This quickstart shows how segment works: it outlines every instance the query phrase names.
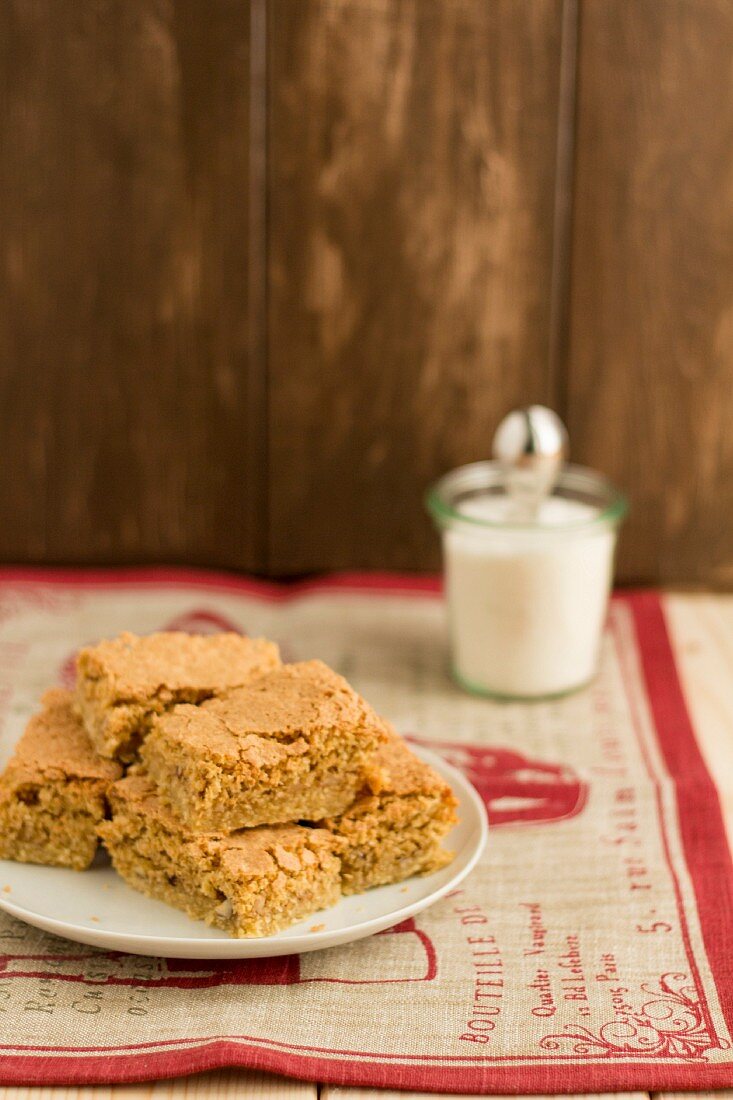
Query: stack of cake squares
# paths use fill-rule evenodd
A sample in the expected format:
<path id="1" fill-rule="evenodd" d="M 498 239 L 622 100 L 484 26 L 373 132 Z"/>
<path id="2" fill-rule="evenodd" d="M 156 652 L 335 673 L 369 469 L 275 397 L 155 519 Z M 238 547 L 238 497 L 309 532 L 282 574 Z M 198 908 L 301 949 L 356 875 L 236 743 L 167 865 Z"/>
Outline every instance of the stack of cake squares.
<path id="1" fill-rule="evenodd" d="M 235 634 L 191 635 L 176 632 L 139 636 L 127 633 L 79 652 L 75 692 L 52 688 L 42 698 L 42 710 L 30 720 L 0 781 L 0 858 L 86 870 L 93 861 L 101 838 L 116 869 L 131 886 L 235 936 L 268 936 L 348 895 L 438 869 L 452 859 L 440 842 L 456 821 L 455 798 L 442 777 L 415 756 L 394 731 L 344 679 L 319 660 L 282 664 L 276 644 Z"/>

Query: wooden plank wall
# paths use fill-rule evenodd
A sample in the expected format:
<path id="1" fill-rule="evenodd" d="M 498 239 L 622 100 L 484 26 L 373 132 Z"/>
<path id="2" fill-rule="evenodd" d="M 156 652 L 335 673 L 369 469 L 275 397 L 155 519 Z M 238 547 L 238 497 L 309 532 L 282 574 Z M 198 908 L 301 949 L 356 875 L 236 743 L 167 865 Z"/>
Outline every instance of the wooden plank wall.
<path id="1" fill-rule="evenodd" d="M 526 400 L 555 401 L 548 365 L 561 8 L 556 0 L 404 3 L 343 0 L 275 0 L 271 41 L 272 137 L 270 161 L 271 265 L 270 346 L 270 554 L 274 570 L 316 570 L 324 560 L 339 568 L 354 564 L 402 568 L 434 563 L 433 538 L 420 501 L 427 482 L 456 463 L 488 453 L 492 426 L 507 408 Z"/>
<path id="2" fill-rule="evenodd" d="M 579 460 L 598 464 L 628 489 L 635 506 L 623 546 L 622 569 L 631 578 L 733 585 L 733 207 L 733 6 L 726 0 L 669 0 L 594 0 L 581 6 L 575 189 L 567 410 Z"/>
<path id="3" fill-rule="evenodd" d="M 0 560 L 51 562 L 190 562 L 284 575 L 331 568 L 433 568 L 438 547 L 420 502 L 426 483 L 452 465 L 486 456 L 496 419 L 518 402 L 553 404 L 570 422 L 575 459 L 600 467 L 629 489 L 635 506 L 622 543 L 621 576 L 635 581 L 733 584 L 733 524 L 727 521 L 733 456 L 733 95 L 733 9 L 722 0 L 309 0 L 32 0 L 0 0 L 0 429 L 4 458 L 0 489 Z"/>
<path id="4" fill-rule="evenodd" d="M 257 547 L 256 488 L 262 479 L 260 449 L 249 446 L 252 388 L 248 302 L 250 119 L 249 10 L 241 1 L 158 0 L 0 0 L 0 250 L 0 432 L 4 465 L 0 485 L 0 557 L 6 561 L 101 562 L 164 560 L 256 565 Z"/>

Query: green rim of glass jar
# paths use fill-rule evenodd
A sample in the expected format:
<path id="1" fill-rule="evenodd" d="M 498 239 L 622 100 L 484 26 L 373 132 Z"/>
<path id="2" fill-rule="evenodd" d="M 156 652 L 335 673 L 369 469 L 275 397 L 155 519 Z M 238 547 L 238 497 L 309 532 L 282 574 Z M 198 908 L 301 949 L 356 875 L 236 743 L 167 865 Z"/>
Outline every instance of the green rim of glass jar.
<path id="1" fill-rule="evenodd" d="M 542 525 L 535 523 L 508 523 L 500 521 L 488 521 L 465 515 L 447 502 L 448 490 L 455 497 L 457 490 L 464 484 L 468 494 L 473 487 L 477 493 L 492 487 L 492 482 L 487 482 L 486 475 L 493 474 L 493 486 L 500 486 L 504 477 L 500 465 L 492 461 L 481 461 L 455 468 L 431 485 L 425 495 L 424 502 L 436 525 L 441 529 L 458 524 L 474 528 L 498 531 L 539 531 L 550 536 L 602 526 L 618 526 L 628 512 L 628 499 L 610 481 L 590 468 L 571 464 L 565 466 L 555 488 L 596 496 L 599 512 L 591 519 L 560 525 Z"/>

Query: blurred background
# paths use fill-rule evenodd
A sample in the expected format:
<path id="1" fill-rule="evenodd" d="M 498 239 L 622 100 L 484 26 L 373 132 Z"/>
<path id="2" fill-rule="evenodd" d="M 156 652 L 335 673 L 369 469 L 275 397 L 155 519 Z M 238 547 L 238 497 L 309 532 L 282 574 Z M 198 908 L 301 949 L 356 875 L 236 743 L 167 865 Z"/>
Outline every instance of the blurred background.
<path id="1" fill-rule="evenodd" d="M 534 401 L 553 406 L 569 424 L 572 459 L 601 469 L 630 494 L 633 508 L 621 542 L 621 580 L 733 587 L 733 4 L 722 0 L 0 0 L 0 440 L 0 560 L 47 563 L 178 563 L 235 568 L 275 576 L 342 568 L 434 569 L 440 552 L 421 500 L 429 481 L 459 463 L 488 457 L 495 425 L 510 408 Z"/>

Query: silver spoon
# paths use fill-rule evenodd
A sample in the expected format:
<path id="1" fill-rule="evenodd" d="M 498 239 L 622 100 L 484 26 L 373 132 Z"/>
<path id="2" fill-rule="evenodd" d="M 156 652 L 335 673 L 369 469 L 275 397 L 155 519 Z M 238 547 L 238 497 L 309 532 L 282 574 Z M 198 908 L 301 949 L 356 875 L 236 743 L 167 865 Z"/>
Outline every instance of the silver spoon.
<path id="1" fill-rule="evenodd" d="M 549 408 L 539 405 L 532 405 L 512 411 L 502 420 L 493 438 L 493 456 L 504 469 L 507 493 L 512 503 L 512 518 L 517 522 L 530 523 L 536 520 L 538 510 L 543 500 L 553 489 L 567 456 L 568 448 L 568 433 L 560 417 Z"/>

